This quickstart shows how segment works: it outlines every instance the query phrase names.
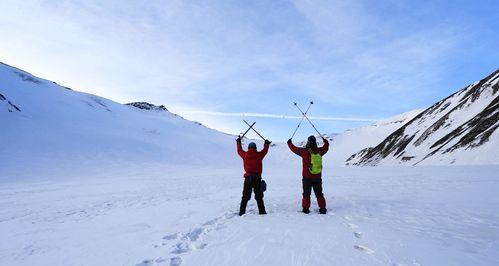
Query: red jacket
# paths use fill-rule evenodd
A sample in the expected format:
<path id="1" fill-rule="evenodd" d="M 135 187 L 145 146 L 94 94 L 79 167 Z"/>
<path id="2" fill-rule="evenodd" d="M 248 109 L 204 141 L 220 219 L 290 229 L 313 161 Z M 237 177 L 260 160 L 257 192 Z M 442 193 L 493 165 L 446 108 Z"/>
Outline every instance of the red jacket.
<path id="1" fill-rule="evenodd" d="M 241 143 L 237 143 L 237 151 L 240 157 L 243 159 L 244 163 L 245 177 L 250 176 L 261 176 L 262 172 L 262 161 L 267 153 L 269 148 L 269 144 L 264 144 L 263 150 L 259 152 L 255 149 L 249 149 L 246 153 L 242 148 Z"/>
<path id="2" fill-rule="evenodd" d="M 303 167 L 302 172 L 302 176 L 305 178 L 321 178 L 321 173 L 317 174 L 314 174 L 310 173 L 309 169 L 311 165 L 311 156 L 310 152 L 307 148 L 303 148 L 297 147 L 290 141 L 287 142 L 288 146 L 292 152 L 302 157 L 302 163 Z M 329 146 L 327 139 L 323 139 L 324 141 L 324 145 L 315 149 L 312 149 L 314 153 L 318 153 L 322 156 L 327 153 Z"/>

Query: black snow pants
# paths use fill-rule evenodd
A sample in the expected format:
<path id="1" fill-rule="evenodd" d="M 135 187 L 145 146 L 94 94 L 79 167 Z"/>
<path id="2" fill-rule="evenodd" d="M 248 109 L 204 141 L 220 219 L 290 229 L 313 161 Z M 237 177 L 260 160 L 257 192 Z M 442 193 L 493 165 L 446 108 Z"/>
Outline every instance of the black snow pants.
<path id="1" fill-rule="evenodd" d="M 321 178 L 312 179 L 310 178 L 304 178 L 302 179 L 303 189 L 303 197 L 310 198 L 312 189 L 313 188 L 315 196 L 319 198 L 323 197 L 322 180 Z"/>
<path id="2" fill-rule="evenodd" d="M 302 179 L 303 189 L 303 194 L 302 205 L 303 209 L 308 211 L 310 207 L 311 201 L 310 203 L 310 199 L 312 188 L 314 191 L 314 193 L 317 199 L 317 200 L 321 213 L 325 213 L 326 211 L 326 201 L 323 194 L 322 182 L 322 178 L 304 178 Z"/>
<path id="3" fill-rule="evenodd" d="M 260 188 L 261 180 L 261 176 L 247 176 L 244 180 L 244 184 L 241 203 L 240 206 L 240 210 L 239 215 L 243 215 L 246 211 L 246 207 L 248 202 L 251 198 L 252 191 L 254 191 L 256 201 L 258 206 L 259 214 L 266 214 L 266 212 L 263 200 L 264 195 Z"/>

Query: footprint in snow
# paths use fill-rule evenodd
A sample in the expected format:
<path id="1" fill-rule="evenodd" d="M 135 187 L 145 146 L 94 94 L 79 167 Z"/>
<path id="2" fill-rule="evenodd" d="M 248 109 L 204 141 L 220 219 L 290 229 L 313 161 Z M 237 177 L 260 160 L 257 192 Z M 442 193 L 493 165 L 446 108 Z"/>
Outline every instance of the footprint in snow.
<path id="1" fill-rule="evenodd" d="M 232 218 L 237 217 L 237 213 L 227 213 L 221 216 L 202 223 L 202 225 L 191 230 L 187 233 L 175 233 L 168 235 L 161 238 L 166 241 L 162 243 L 161 246 L 167 245 L 168 241 L 176 240 L 177 242 L 174 244 L 172 246 L 171 254 L 181 254 L 189 252 L 193 250 L 197 250 L 205 248 L 208 245 L 205 243 L 198 243 L 202 236 L 212 231 L 217 231 L 224 228 L 224 223 Z M 146 266 L 158 264 L 166 262 L 165 259 L 160 257 L 155 260 L 146 259 L 135 266 Z M 178 256 L 170 257 L 170 266 L 178 266 L 182 264 L 182 258 Z M 155 248 L 159 248 L 161 245 L 154 245 Z"/>
<path id="2" fill-rule="evenodd" d="M 171 240 L 176 239 L 180 236 L 179 235 L 178 233 L 173 233 L 175 234 L 171 234 L 163 237 L 164 240 Z"/>
<path id="3" fill-rule="evenodd" d="M 179 257 L 172 257 L 170 260 L 170 266 L 180 266 L 182 263 L 182 259 Z"/>
<path id="4" fill-rule="evenodd" d="M 185 253 L 191 250 L 191 249 L 190 245 L 186 242 L 179 242 L 181 243 L 177 243 L 174 248 L 173 251 L 170 252 L 173 254 L 180 254 Z"/>
<path id="5" fill-rule="evenodd" d="M 354 245 L 354 248 L 367 254 L 374 254 L 375 252 L 375 251 L 365 246 L 359 245 Z"/>
<path id="6" fill-rule="evenodd" d="M 163 237 L 164 240 L 178 240 L 177 244 L 174 244 L 172 249 L 170 253 L 175 254 L 181 254 L 189 252 L 193 250 L 197 250 L 205 248 L 208 245 L 205 243 L 198 243 L 202 236 L 214 230 L 218 230 L 222 228 L 221 225 L 226 221 L 234 217 L 236 217 L 236 213 L 228 213 L 221 216 L 203 223 L 201 226 L 190 230 L 188 233 L 176 233 L 168 235 Z M 171 259 L 177 258 L 181 259 L 179 257 L 174 257 Z"/>
<path id="7" fill-rule="evenodd" d="M 187 234 L 183 237 L 186 238 L 191 242 L 196 241 L 200 238 L 200 236 L 206 232 L 206 228 L 202 227 L 200 227 L 192 230 Z"/>
<path id="8" fill-rule="evenodd" d="M 358 232 L 355 232 L 353 233 L 355 237 L 360 239 L 361 237 L 362 239 L 363 235 L 362 233 L 357 231 Z"/>

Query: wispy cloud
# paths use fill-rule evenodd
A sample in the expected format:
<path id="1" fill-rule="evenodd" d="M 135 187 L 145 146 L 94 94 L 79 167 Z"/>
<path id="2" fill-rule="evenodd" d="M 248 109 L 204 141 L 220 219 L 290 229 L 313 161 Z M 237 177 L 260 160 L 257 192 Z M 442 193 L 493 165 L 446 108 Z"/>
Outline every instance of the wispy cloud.
<path id="1" fill-rule="evenodd" d="M 482 67 L 495 64 L 499 58 L 495 51 L 498 38 L 497 7 L 478 1 L 469 4 L 440 2 L 430 4 L 417 1 L 208 1 L 187 1 L 175 0 L 166 2 L 144 1 L 43 1 L 33 0 L 21 1 L 0 1 L 0 37 L 0 60 L 74 88 L 123 102 L 143 100 L 166 105 L 172 111 L 180 113 L 184 110 L 200 110 L 212 112 L 198 115 L 204 124 L 230 129 L 228 113 L 269 115 L 286 114 L 290 102 L 311 99 L 315 101 L 314 117 L 329 118 L 320 121 L 345 122 L 334 126 L 335 131 L 357 126 L 356 121 L 373 121 L 365 117 L 385 117 L 428 105 L 457 88 L 451 87 L 470 82 L 471 75 L 455 75 L 459 73 L 478 71 L 489 72 Z M 473 50 L 479 42 L 481 47 Z"/>
<path id="2" fill-rule="evenodd" d="M 276 114 L 256 113 L 248 113 L 226 112 L 200 111 L 191 111 L 189 112 L 180 112 L 179 115 L 205 115 L 216 116 L 239 117 L 257 117 L 264 118 L 287 119 L 292 119 L 292 120 L 305 118 L 302 116 L 280 115 Z M 382 119 L 363 118 L 345 117 L 316 116 L 306 116 L 310 119 L 314 120 L 337 121 L 343 121 L 366 122 L 374 122 L 382 120 Z"/>

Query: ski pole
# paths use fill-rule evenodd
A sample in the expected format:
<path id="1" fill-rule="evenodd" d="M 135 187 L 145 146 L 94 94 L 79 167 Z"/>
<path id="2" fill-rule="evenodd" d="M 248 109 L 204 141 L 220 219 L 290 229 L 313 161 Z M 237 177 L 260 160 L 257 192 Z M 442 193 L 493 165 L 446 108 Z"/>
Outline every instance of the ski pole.
<path id="1" fill-rule="evenodd" d="M 291 137 L 291 139 L 293 138 L 301 124 L 304 119 L 303 115 L 302 117 L 296 128 L 293 133 Z M 313 101 L 310 101 L 309 105 L 305 113 L 306 114 L 307 114 L 310 108 L 313 103 Z M 297 105 L 296 101 L 295 103 L 294 101 L 294 105 Z"/>
<path id="2" fill-rule="evenodd" d="M 242 139 L 243 139 L 246 134 L 250 131 L 256 122 L 253 122 L 250 126 L 247 122 L 246 124 L 248 124 L 249 128 L 246 130 L 242 136 L 239 137 Z"/>
<path id="3" fill-rule="evenodd" d="M 314 125 L 307 116 L 296 103 L 295 105 L 299 110 L 302 114 L 312 126 L 319 135 L 320 136 L 322 137 L 322 134 L 318 131 Z"/>
<path id="4" fill-rule="evenodd" d="M 265 141 L 266 140 L 255 128 L 251 127 L 252 130 L 257 134 Z M 243 120 L 249 127 L 249 123 L 245 120 L 243 118 Z"/>

